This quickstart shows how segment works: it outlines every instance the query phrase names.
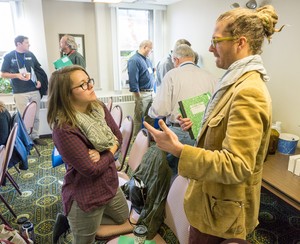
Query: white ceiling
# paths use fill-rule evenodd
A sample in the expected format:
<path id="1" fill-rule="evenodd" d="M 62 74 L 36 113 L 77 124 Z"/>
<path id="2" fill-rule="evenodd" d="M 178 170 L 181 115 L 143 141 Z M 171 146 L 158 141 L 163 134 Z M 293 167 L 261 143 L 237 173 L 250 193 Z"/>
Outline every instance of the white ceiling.
<path id="1" fill-rule="evenodd" d="M 122 0 L 123 3 L 145 3 L 150 4 L 167 5 L 172 4 L 183 0 Z"/>
<path id="2" fill-rule="evenodd" d="M 167 5 L 172 4 L 183 0 L 122 0 L 122 3 L 135 3 L 142 4 L 140 3 L 152 4 L 163 5 Z M 76 2 L 92 2 L 92 0 L 56 0 L 59 1 Z"/>

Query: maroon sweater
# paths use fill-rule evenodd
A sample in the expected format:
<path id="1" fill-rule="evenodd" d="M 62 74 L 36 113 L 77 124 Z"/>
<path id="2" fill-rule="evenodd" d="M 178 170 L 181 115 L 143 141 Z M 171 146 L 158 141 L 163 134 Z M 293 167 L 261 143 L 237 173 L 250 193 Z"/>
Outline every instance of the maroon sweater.
<path id="1" fill-rule="evenodd" d="M 63 161 L 67 164 L 67 171 L 64 177 L 64 182 L 62 188 L 62 200 L 65 214 L 68 215 L 73 201 L 74 199 L 82 210 L 88 212 L 100 206 L 104 205 L 108 202 L 115 196 L 118 186 L 118 177 L 113 154 L 109 151 L 105 151 L 101 153 L 100 159 L 97 163 L 93 163 L 90 158 L 88 153 L 89 149 L 94 149 L 93 145 L 88 140 L 81 132 L 78 128 L 72 128 L 68 125 L 65 125 L 61 128 L 55 128 L 52 135 L 54 143 L 62 157 Z M 122 141 L 122 135 L 119 129 L 107 108 L 104 106 L 105 118 L 107 124 L 118 139 L 121 146 Z"/>

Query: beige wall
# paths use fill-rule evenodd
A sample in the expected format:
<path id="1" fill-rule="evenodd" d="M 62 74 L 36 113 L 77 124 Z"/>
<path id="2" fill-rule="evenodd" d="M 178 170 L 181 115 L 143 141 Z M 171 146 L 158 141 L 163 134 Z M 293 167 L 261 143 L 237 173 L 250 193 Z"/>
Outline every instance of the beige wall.
<path id="1" fill-rule="evenodd" d="M 279 0 L 272 0 L 271 2 L 276 9 L 279 16 L 278 28 L 284 24 L 290 24 L 291 26 L 287 27 L 280 33 L 275 33 L 271 45 L 265 44 L 262 56 L 264 61 L 265 66 L 271 79 L 267 85 L 271 94 L 273 102 L 273 121 L 282 121 L 282 128 L 283 132 L 293 133 L 300 136 L 300 114 L 299 110 L 300 100 L 300 96 L 299 65 L 300 67 L 298 41 L 300 37 L 299 31 L 300 19 L 299 11 L 300 7 L 300 1 L 296 0 L 283 1 Z M 224 0 L 226 1 L 214 0 L 185 0 L 168 7 L 167 19 L 168 33 L 167 33 L 169 45 L 173 45 L 174 40 L 184 37 L 190 40 L 194 49 L 203 55 L 205 67 L 212 72 L 221 76 L 224 72 L 215 67 L 215 59 L 212 54 L 208 52 L 208 50 L 216 18 L 223 12 L 229 10 L 231 5 L 234 1 Z M 236 0 L 242 6 L 246 4 L 247 0 Z M 260 4 L 263 0 L 256 0 Z"/>
<path id="2" fill-rule="evenodd" d="M 83 34 L 85 38 L 85 50 L 87 69 L 91 77 L 95 77 L 95 80 L 99 78 L 97 67 L 98 61 L 97 49 L 96 32 L 95 17 L 94 4 L 90 3 L 65 2 L 61 2 L 50 0 L 43 0 L 43 8 L 46 38 L 46 42 L 48 54 L 48 63 L 50 72 L 54 71 L 53 61 L 60 57 L 59 48 L 59 34 Z"/>
<path id="3" fill-rule="evenodd" d="M 24 0 L 24 8 L 27 13 L 37 13 L 33 15 L 25 13 L 35 31 L 25 33 L 30 37 L 31 49 L 36 55 L 44 67 L 49 68 L 49 73 L 53 71 L 52 62 L 59 57 L 59 48 L 58 33 L 64 33 L 85 34 L 87 69 L 91 76 L 97 79 L 99 88 L 101 84 L 103 94 L 113 91 L 112 54 L 111 50 L 110 9 L 104 4 L 97 5 L 96 9 L 92 3 L 61 2 L 52 0 Z M 300 85 L 298 80 L 299 58 L 298 40 L 300 40 L 299 28 L 300 18 L 298 12 L 300 8 L 300 1 L 296 0 L 283 1 L 279 0 L 271 0 L 279 15 L 279 26 L 283 24 L 292 25 L 284 29 L 281 33 L 275 34 L 271 45 L 265 45 L 263 56 L 264 62 L 271 79 L 268 85 L 273 101 L 273 120 L 282 121 L 282 131 L 300 135 L 300 115 L 298 107 L 300 103 Z M 196 51 L 203 56 L 205 68 L 209 70 L 220 77 L 225 72 L 215 67 L 215 59 L 208 49 L 216 18 L 223 12 L 229 10 L 231 5 L 234 1 L 224 0 L 184 0 L 178 3 L 168 6 L 166 19 L 167 23 L 165 29 L 166 33 L 165 38 L 162 42 L 167 54 L 177 38 L 185 38 L 189 40 Z M 248 0 L 236 0 L 240 5 L 244 5 Z M 259 4 L 263 0 L 257 0 Z"/>

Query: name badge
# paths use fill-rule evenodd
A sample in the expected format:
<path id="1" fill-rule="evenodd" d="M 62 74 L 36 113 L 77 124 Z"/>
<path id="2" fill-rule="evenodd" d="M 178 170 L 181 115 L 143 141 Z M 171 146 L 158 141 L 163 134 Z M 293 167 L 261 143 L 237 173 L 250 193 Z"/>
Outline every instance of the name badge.
<path id="1" fill-rule="evenodd" d="M 153 69 L 150 67 L 149 66 L 148 71 L 151 75 L 153 73 Z"/>
<path id="2" fill-rule="evenodd" d="M 25 67 L 19 69 L 19 73 L 21 73 L 24 77 L 26 75 L 27 71 Z"/>

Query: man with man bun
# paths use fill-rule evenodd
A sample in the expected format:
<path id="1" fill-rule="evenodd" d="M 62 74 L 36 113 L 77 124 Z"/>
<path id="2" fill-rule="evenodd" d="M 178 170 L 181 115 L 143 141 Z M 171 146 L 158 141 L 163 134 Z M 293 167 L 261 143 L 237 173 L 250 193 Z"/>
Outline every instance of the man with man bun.
<path id="1" fill-rule="evenodd" d="M 189 183 L 184 200 L 185 213 L 190 224 L 189 244 L 219 244 L 228 239 L 241 239 L 246 240 L 248 234 L 254 231 L 258 223 L 263 165 L 268 149 L 272 120 L 272 107 L 271 98 L 266 85 L 269 80 L 261 55 L 264 39 L 270 41 L 274 33 L 282 30 L 274 28 L 279 18 L 274 9 L 270 4 L 254 10 L 238 8 L 233 9 L 220 15 L 215 24 L 209 51 L 213 53 L 217 67 L 225 70 L 211 99 L 206 109 L 202 123 L 202 128 L 197 139 L 195 146 L 185 145 L 181 143 L 175 133 L 168 128 L 162 120 L 158 121 L 162 131 L 157 130 L 144 122 L 145 127 L 150 131 L 159 148 L 179 158 L 178 169 L 178 174 L 189 179 Z M 189 118 L 180 118 L 179 123 L 183 130 L 190 128 Z"/>

